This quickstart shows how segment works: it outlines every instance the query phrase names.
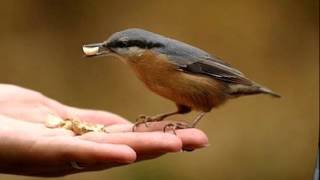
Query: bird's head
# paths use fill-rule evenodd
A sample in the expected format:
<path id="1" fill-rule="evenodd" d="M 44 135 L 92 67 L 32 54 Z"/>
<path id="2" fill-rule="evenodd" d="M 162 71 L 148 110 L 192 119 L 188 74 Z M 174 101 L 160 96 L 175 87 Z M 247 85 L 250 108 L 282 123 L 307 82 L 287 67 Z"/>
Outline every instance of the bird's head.
<path id="1" fill-rule="evenodd" d="M 125 59 L 129 59 L 133 57 L 141 56 L 146 50 L 158 50 L 164 48 L 167 42 L 166 38 L 160 35 L 140 29 L 132 28 L 134 29 L 128 29 L 123 31 L 117 32 L 112 35 L 105 41 L 101 43 L 92 44 L 84 45 L 83 50 L 86 56 L 89 57 L 105 55 L 116 55 L 121 57 Z"/>

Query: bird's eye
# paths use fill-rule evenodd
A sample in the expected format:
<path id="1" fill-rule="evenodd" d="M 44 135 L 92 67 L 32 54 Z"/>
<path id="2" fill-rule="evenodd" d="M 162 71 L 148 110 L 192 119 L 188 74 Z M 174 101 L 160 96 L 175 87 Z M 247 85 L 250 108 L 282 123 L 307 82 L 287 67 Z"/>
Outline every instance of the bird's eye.
<path id="1" fill-rule="evenodd" d="M 123 48 L 128 46 L 127 41 L 118 41 L 116 44 L 117 47 L 122 48 Z"/>
<path id="2" fill-rule="evenodd" d="M 146 42 L 138 40 L 133 40 L 131 43 L 132 46 L 135 46 L 141 48 L 146 48 Z"/>

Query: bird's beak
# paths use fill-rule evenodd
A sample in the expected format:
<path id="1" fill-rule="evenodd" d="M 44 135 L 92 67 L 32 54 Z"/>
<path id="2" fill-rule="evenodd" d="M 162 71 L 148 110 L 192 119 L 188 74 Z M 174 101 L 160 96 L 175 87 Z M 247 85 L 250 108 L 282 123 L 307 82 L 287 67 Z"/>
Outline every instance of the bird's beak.
<path id="1" fill-rule="evenodd" d="M 82 50 L 83 48 L 83 51 L 86 57 L 91 57 L 105 55 L 109 54 L 112 52 L 106 47 L 102 45 L 105 43 L 97 43 L 93 44 L 83 45 Z"/>

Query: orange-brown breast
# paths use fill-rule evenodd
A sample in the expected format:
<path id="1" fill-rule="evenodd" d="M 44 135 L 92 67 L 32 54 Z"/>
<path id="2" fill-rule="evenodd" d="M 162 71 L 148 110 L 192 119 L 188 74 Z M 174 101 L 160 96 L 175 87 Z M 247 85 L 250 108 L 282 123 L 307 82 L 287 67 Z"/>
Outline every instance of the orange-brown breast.
<path id="1" fill-rule="evenodd" d="M 179 71 L 175 65 L 169 62 L 164 55 L 159 55 L 154 53 L 150 51 L 146 51 L 142 56 L 131 58 L 128 62 L 137 75 L 146 85 L 150 90 L 158 94 L 163 97 L 167 98 L 175 102 L 179 105 L 184 105 L 189 107 L 195 110 L 207 112 L 211 110 L 212 108 L 221 104 L 225 101 L 227 97 L 224 92 L 226 87 L 220 82 L 212 78 L 206 76 L 200 75 L 191 74 Z"/>

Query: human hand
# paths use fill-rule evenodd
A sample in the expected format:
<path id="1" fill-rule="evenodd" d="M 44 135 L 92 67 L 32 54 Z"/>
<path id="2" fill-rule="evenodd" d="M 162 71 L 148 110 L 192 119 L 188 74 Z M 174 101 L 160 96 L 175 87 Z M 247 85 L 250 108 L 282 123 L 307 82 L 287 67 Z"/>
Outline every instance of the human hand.
<path id="1" fill-rule="evenodd" d="M 184 149 L 191 150 L 204 147 L 208 144 L 208 140 L 206 136 L 202 131 L 195 129 L 189 129 L 177 130 L 177 135 L 170 133 L 164 133 L 160 131 L 146 132 L 148 130 L 143 126 L 139 127 L 136 132 L 131 132 L 132 124 L 126 120 L 116 115 L 107 112 L 91 110 L 86 110 L 67 106 L 44 96 L 38 92 L 11 85 L 0 84 L 0 173 L 4 173 L 39 176 L 61 176 L 74 173 L 88 171 L 100 170 L 132 163 L 143 160 L 157 157 L 169 152 L 178 152 Z M 69 118 L 76 117 L 83 121 L 102 124 L 106 125 L 113 133 L 87 133 L 77 137 L 72 131 L 60 128 L 54 129 L 45 128 L 44 123 L 49 113 L 64 118 Z M 76 162 L 85 169 L 76 169 L 71 166 L 69 162 Z M 154 126 L 152 130 L 161 129 L 161 123 Z"/>

